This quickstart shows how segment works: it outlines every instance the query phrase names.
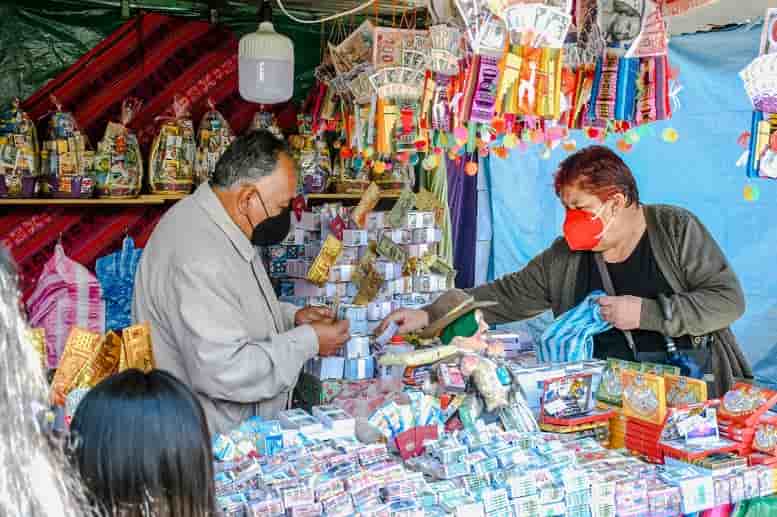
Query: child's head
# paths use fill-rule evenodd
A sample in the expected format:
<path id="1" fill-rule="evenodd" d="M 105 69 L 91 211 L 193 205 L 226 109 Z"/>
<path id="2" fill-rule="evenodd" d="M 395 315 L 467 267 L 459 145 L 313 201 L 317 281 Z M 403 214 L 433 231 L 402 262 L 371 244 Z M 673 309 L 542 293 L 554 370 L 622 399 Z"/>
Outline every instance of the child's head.
<path id="1" fill-rule="evenodd" d="M 75 462 L 96 500 L 110 515 L 130 516 L 151 514 L 160 516 L 193 517 L 211 515 L 214 509 L 214 493 L 211 442 L 205 415 L 197 399 L 189 389 L 169 373 L 157 370 L 147 373 L 132 369 L 108 378 L 90 391 L 78 406 L 71 427 Z"/>

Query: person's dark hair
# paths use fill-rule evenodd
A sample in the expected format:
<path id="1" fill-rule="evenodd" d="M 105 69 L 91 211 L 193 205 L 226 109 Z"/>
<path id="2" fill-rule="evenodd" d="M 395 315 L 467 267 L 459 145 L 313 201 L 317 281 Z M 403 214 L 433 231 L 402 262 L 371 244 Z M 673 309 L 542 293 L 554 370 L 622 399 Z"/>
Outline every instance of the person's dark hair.
<path id="1" fill-rule="evenodd" d="M 218 161 L 210 182 L 211 186 L 228 189 L 245 182 L 251 182 L 272 174 L 276 168 L 280 153 L 288 153 L 288 148 L 285 142 L 279 139 L 267 130 L 256 130 L 235 139 Z"/>
<path id="2" fill-rule="evenodd" d="M 626 199 L 626 206 L 640 202 L 639 195 L 635 179 L 630 169 L 616 153 L 604 146 L 590 146 L 571 155 L 561 162 L 555 175 L 554 184 L 556 193 L 559 197 L 563 188 L 574 186 L 582 190 L 597 196 L 603 201 L 617 193 L 623 194 Z"/>
<path id="3" fill-rule="evenodd" d="M 135 517 L 150 515 L 161 517 L 202 517 L 214 515 L 215 503 L 211 440 L 204 411 L 193 393 L 170 373 L 156 369 L 147 374 L 133 368 L 108 378 L 92 389 L 79 404 L 71 425 L 71 438 L 73 442 L 73 459 L 96 502 L 108 516 Z"/>

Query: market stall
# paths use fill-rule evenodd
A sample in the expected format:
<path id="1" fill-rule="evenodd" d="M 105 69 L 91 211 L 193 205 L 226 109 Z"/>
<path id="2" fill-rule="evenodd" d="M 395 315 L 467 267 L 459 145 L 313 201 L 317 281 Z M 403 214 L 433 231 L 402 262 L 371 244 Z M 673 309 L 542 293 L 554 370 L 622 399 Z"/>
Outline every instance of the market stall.
<path id="1" fill-rule="evenodd" d="M 25 303 L 42 366 L 52 374 L 52 404 L 63 412 L 65 428 L 86 392 L 108 376 L 131 367 L 147 371 L 155 367 L 151 330 L 130 317 L 134 276 L 144 244 L 167 208 L 209 179 L 219 158 L 237 135 L 262 128 L 287 141 L 298 168 L 298 191 L 292 203 L 292 230 L 282 244 L 262 248 L 264 264 L 279 300 L 301 307 L 323 306 L 350 323 L 350 338 L 337 356 L 314 357 L 301 370 L 291 407 L 274 418 L 253 417 L 232 431 L 213 436 L 218 506 L 223 515 L 593 515 L 743 515 L 772 504 L 777 485 L 777 392 L 747 379 L 713 399 L 703 378 L 675 365 L 592 359 L 593 335 L 610 329 L 591 297 L 539 334 L 490 330 L 481 311 L 490 304 L 467 297 L 453 302 L 431 331 L 399 335 L 397 324 L 382 324 L 394 310 L 426 308 L 452 287 L 472 287 L 484 260 L 476 254 L 480 211 L 505 215 L 493 237 L 523 231 L 508 182 L 496 193 L 494 180 L 516 161 L 553 163 L 590 143 L 607 144 L 625 155 L 650 142 L 672 147 L 684 136 L 673 124 L 682 87 L 669 50 L 668 21 L 708 2 L 643 0 L 515 2 L 372 2 L 369 8 L 304 31 L 286 18 L 275 29 L 291 32 L 296 45 L 293 101 L 271 107 L 248 102 L 241 96 L 238 33 L 250 32 L 254 8 L 209 4 L 209 22 L 153 12 L 132 13 L 124 23 L 102 21 L 103 39 L 79 35 L 91 48 L 25 100 L 10 99 L 0 118 L 0 236 L 22 266 Z M 742 136 L 749 202 L 760 192 L 754 182 L 772 175 L 773 92 L 764 80 L 772 63 L 770 28 L 764 32 L 763 55 L 741 75 L 754 106 L 750 139 Z M 479 207 L 478 179 L 487 174 L 492 190 L 486 201 L 500 208 Z M 536 204 L 535 232 L 557 222 Z M 593 324 L 582 332 L 574 326 L 580 313 Z M 493 252 L 491 264 L 503 269 L 505 252 Z"/>

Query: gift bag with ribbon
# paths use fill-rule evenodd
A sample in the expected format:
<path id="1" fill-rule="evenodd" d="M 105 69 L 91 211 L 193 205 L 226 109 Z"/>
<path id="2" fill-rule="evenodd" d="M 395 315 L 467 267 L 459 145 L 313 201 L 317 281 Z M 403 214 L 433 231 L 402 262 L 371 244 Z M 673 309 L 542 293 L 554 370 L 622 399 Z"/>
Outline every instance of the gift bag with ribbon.
<path id="1" fill-rule="evenodd" d="M 190 105 L 187 98 L 176 95 L 172 107 L 172 114 L 157 118 L 161 124 L 159 131 L 153 142 L 149 162 L 149 174 L 151 191 L 156 194 L 186 194 L 191 191 L 194 181 L 194 169 L 196 158 L 196 146 L 194 128 L 189 111 Z"/>
<path id="2" fill-rule="evenodd" d="M 31 328 L 45 328 L 46 341 L 48 352 L 48 366 L 55 369 L 62 355 L 67 337 L 72 327 L 79 327 L 101 335 L 104 331 L 105 319 L 105 306 L 99 281 L 82 265 L 67 257 L 61 244 L 57 244 L 52 257 L 45 265 L 38 280 L 37 286 L 27 302 L 27 307 Z"/>
<path id="3" fill-rule="evenodd" d="M 135 248 L 134 240 L 128 236 L 123 241 L 122 250 L 97 259 L 95 267 L 96 274 L 101 284 L 106 313 L 105 326 L 107 330 L 117 331 L 131 325 L 131 310 L 135 275 L 143 249 Z"/>
<path id="4" fill-rule="evenodd" d="M 127 127 L 142 107 L 142 101 L 135 98 L 127 98 L 122 103 L 120 122 L 108 122 L 103 139 L 99 143 L 93 166 L 97 195 L 101 197 L 120 198 L 127 198 L 136 197 L 140 192 L 143 180 L 143 164 L 140 146 L 135 132 Z"/>

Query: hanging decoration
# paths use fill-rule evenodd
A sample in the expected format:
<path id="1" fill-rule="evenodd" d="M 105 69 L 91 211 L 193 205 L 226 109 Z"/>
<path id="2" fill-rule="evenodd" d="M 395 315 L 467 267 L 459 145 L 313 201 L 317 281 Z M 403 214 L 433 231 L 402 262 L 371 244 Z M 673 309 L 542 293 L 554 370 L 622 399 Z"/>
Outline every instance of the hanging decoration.
<path id="1" fill-rule="evenodd" d="M 737 166 L 745 165 L 747 177 L 752 178 L 756 177 L 777 179 L 777 74 L 777 36 L 772 29 L 774 25 L 771 20 L 777 16 L 777 9 L 768 9 L 762 35 L 760 53 L 740 74 L 745 90 L 753 105 L 750 132 L 740 136 L 737 143 L 746 145 L 746 151 L 737 162 Z M 746 200 L 755 200 L 758 195 L 748 194 L 748 184 L 745 193 Z"/>
<path id="2" fill-rule="evenodd" d="M 343 192 L 362 192 L 372 181 L 384 190 L 399 192 L 413 182 L 417 164 L 423 171 L 434 171 L 442 159 L 464 160 L 466 173 L 477 174 L 477 159 L 491 153 L 500 158 L 535 147 L 546 160 L 557 149 L 570 153 L 578 148 L 575 130 L 596 143 L 613 137 L 613 145 L 626 153 L 651 133 L 645 130 L 653 122 L 670 119 L 678 104 L 679 85 L 667 59 L 668 34 L 664 17 L 692 5 L 693 1 L 670 12 L 659 0 L 596 0 L 533 2 L 455 0 L 452 10 L 434 3 L 432 27 L 420 31 L 403 15 L 399 27 L 379 27 L 366 20 L 348 36 L 332 38 L 321 65 L 316 70 L 317 85 L 310 93 L 300 120 L 300 137 L 292 143 L 299 151 L 315 149 L 317 141 L 331 153 L 331 172 L 326 179 L 317 178 L 315 187 Z M 675 143 L 680 136 L 672 127 L 660 134 L 664 142 Z"/>

